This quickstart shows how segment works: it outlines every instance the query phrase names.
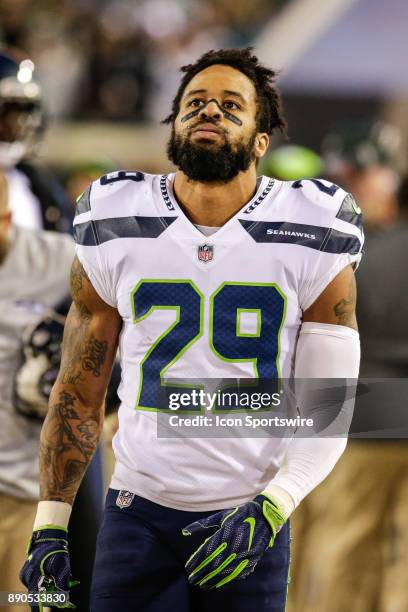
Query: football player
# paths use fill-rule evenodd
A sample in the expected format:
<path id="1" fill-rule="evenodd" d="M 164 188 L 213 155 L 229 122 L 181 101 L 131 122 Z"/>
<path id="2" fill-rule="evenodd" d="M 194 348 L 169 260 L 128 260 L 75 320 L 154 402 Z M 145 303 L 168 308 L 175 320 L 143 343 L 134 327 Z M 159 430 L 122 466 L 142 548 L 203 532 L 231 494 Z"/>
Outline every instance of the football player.
<path id="1" fill-rule="evenodd" d="M 360 261 L 363 240 L 360 211 L 351 196 L 335 185 L 317 179 L 288 182 L 256 176 L 257 163 L 267 150 L 272 132 L 286 129 L 272 70 L 261 65 L 249 49 L 211 51 L 186 67 L 167 122 L 172 126 L 167 152 L 178 171 L 160 176 L 122 171 L 109 174 L 94 182 L 78 201 L 75 223 L 76 254 L 71 273 L 73 303 L 66 325 L 61 366 L 41 435 L 41 498 L 21 578 L 30 591 L 68 593 L 71 582 L 66 530 L 74 497 L 101 434 L 105 390 L 118 344 L 121 356 L 119 428 L 114 440 L 116 463 L 98 541 L 92 589 L 92 612 L 122 609 L 133 612 L 245 611 L 251 610 L 284 612 L 289 568 L 289 516 L 304 497 L 328 475 L 345 448 L 346 437 L 257 436 L 177 435 L 162 426 L 169 413 L 164 384 L 173 380 L 171 390 L 184 379 L 258 379 L 269 382 L 285 378 L 357 378 L 359 363 L 359 339 L 355 316 L 356 291 L 353 267 Z M 301 384 L 295 395 L 301 412 L 307 402 Z M 192 401 L 184 408 L 196 415 L 203 413 Z"/>
<path id="2" fill-rule="evenodd" d="M 69 232 L 72 218 L 70 204 L 58 182 L 50 172 L 34 161 L 45 130 L 45 118 L 40 87 L 34 76 L 35 68 L 33 62 L 22 55 L 21 61 L 17 61 L 8 51 L 0 47 L 0 168 L 5 172 L 9 187 L 9 206 L 13 214 L 13 224 L 27 228 L 53 230 Z"/>
<path id="3" fill-rule="evenodd" d="M 34 422 L 46 412 L 46 401 L 59 357 L 60 318 L 53 310 L 61 306 L 61 286 L 68 293 L 68 272 L 74 251 L 72 239 L 42 231 L 43 229 L 71 232 L 72 207 L 59 183 L 49 171 L 35 160 L 45 127 L 41 88 L 36 80 L 33 62 L 23 54 L 0 47 L 0 172 L 6 176 L 7 195 L 4 199 L 3 210 L 7 203 L 7 215 L 0 209 L 0 473 L 1 518 L 0 567 L 4 558 L 8 560 L 7 572 L 3 572 L 0 591 L 13 590 L 10 585 L 19 584 L 17 569 L 25 553 L 18 545 L 9 514 L 18 525 L 20 539 L 31 530 L 32 514 L 38 494 L 38 461 L 39 424 Z M 71 523 L 73 542 L 88 538 L 87 554 L 71 545 L 73 562 L 82 578 L 82 585 L 76 592 L 77 601 L 86 602 L 89 598 L 89 589 L 83 588 L 92 571 L 94 545 L 101 512 L 95 518 L 95 508 L 99 509 L 102 496 L 102 471 L 99 450 L 92 466 L 82 484 Z M 25 518 L 13 510 L 18 505 Z M 12 223 L 5 223 L 11 214 Z"/>

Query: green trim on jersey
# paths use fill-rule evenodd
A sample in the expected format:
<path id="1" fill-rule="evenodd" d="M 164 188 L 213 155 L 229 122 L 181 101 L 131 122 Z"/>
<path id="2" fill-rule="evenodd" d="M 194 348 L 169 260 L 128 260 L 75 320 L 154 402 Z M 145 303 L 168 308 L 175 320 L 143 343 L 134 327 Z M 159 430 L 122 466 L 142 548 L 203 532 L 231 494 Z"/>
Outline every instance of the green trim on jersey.
<path id="1" fill-rule="evenodd" d="M 281 332 L 283 328 L 286 317 L 287 309 L 287 296 L 277 283 L 233 282 L 226 281 L 219 286 L 210 297 L 209 341 L 210 348 L 216 357 L 226 362 L 233 363 L 241 362 L 245 363 L 252 362 L 254 369 L 255 380 L 260 378 L 257 367 L 257 358 L 243 358 L 233 359 L 227 358 L 220 354 L 215 348 L 213 342 L 213 330 L 214 302 L 215 298 L 222 289 L 226 286 L 243 286 L 248 287 L 253 286 L 272 287 L 276 289 L 283 299 L 283 310 L 282 317 L 278 332 L 277 343 L 276 363 L 277 375 L 277 387 L 280 388 L 281 371 L 280 364 L 281 342 Z M 242 410 L 234 409 L 234 413 L 248 412 L 253 413 L 253 410 L 244 408 Z M 251 309 L 251 311 L 260 310 L 260 332 L 262 329 L 262 313 L 261 309 Z M 263 409 L 261 408 L 256 412 L 267 412 L 271 409 L 268 406 Z M 241 309 L 237 307 L 237 318 L 238 316 L 238 311 L 248 311 L 248 309 Z M 237 334 L 238 337 L 259 337 L 261 336 L 246 336 Z M 222 390 L 227 389 L 229 385 L 225 385 Z"/>
<path id="2" fill-rule="evenodd" d="M 257 308 L 253 309 L 237 308 L 236 313 L 236 333 L 237 337 L 242 337 L 255 338 L 260 337 L 261 333 L 262 322 L 262 318 L 261 309 Z M 257 329 L 255 333 L 244 333 L 240 331 L 241 323 L 241 315 L 243 312 L 250 313 L 256 313 L 257 317 Z"/>
<path id="3" fill-rule="evenodd" d="M 169 412 L 168 408 L 157 408 L 150 406 L 139 405 L 143 383 L 143 368 L 145 363 L 159 343 L 174 329 L 180 324 L 180 305 L 174 304 L 151 306 L 148 311 L 138 318 L 135 312 L 135 295 L 143 284 L 188 284 L 193 288 L 200 300 L 199 331 L 160 371 L 161 386 L 168 387 L 192 389 L 190 388 L 203 389 L 205 385 L 198 385 L 192 386 L 186 383 L 167 383 L 162 381 L 166 373 L 204 333 L 204 305 L 205 297 L 193 281 L 189 279 L 141 279 L 131 292 L 132 322 L 137 324 L 144 320 L 157 310 L 172 310 L 176 312 L 176 319 L 156 340 L 148 350 L 140 363 L 140 377 L 135 409 L 154 412 Z M 276 283 L 223 282 L 211 295 L 209 299 L 209 345 L 211 350 L 216 357 L 227 363 L 253 363 L 254 379 L 253 386 L 256 386 L 256 380 L 260 378 L 257 366 L 258 357 L 240 358 L 227 358 L 217 351 L 213 343 L 214 301 L 219 292 L 226 286 L 261 287 L 269 287 L 275 289 L 283 299 L 283 312 L 277 335 L 277 349 L 275 358 L 277 375 L 277 388 L 281 377 L 280 363 L 281 343 L 280 335 L 286 318 L 287 306 L 287 297 Z M 262 308 L 249 309 L 236 307 L 236 337 L 260 338 L 262 331 Z M 239 318 L 242 312 L 255 312 L 257 316 L 257 334 L 242 334 L 239 329 Z M 206 410 L 202 405 L 199 410 L 183 410 L 183 415 L 191 414 L 195 415 Z M 247 407 L 240 410 L 235 408 L 233 412 L 248 412 Z M 226 384 L 221 390 L 228 389 L 230 385 Z M 271 407 L 265 407 L 264 411 L 268 411 Z M 213 412 L 217 411 L 215 407 Z"/>
<path id="4" fill-rule="evenodd" d="M 192 388 L 191 385 L 185 384 L 171 385 L 173 384 L 163 382 L 163 378 L 168 369 L 181 358 L 188 349 L 193 344 L 203 335 L 204 317 L 204 296 L 192 280 L 186 279 L 141 279 L 131 292 L 131 297 L 132 319 L 134 324 L 141 322 L 156 310 L 174 310 L 177 314 L 176 321 L 171 324 L 157 339 L 149 349 L 140 363 L 140 376 L 135 409 L 153 412 L 163 412 L 168 413 L 169 409 L 165 409 L 139 405 L 143 382 L 143 365 L 156 347 L 180 322 L 180 305 L 168 305 L 152 306 L 145 314 L 140 317 L 136 317 L 134 302 L 134 296 L 142 284 L 146 283 L 181 284 L 189 284 L 196 292 L 200 299 L 200 327 L 199 331 L 176 355 L 160 372 L 160 376 L 161 386 L 170 387 L 179 387 Z M 198 410 L 185 410 L 182 414 L 197 414 Z M 201 386 L 197 386 L 193 388 L 204 388 Z"/>

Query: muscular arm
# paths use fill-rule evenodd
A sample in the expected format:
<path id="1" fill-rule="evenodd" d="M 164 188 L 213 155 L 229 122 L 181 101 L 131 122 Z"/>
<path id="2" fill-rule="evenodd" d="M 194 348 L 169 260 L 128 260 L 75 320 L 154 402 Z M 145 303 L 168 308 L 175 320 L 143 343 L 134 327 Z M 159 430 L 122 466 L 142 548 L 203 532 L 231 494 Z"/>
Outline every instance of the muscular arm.
<path id="1" fill-rule="evenodd" d="M 121 319 L 117 311 L 102 301 L 92 286 L 79 260 L 75 257 L 71 271 L 71 290 L 73 301 L 66 322 L 62 350 L 62 358 L 59 374 L 50 396 L 49 409 L 41 432 L 40 451 L 40 500 L 49 500 L 66 502 L 72 504 L 82 478 L 96 448 L 101 433 L 104 414 L 104 400 L 117 348 L 119 334 L 121 327 Z"/>
<path id="2" fill-rule="evenodd" d="M 354 271 L 350 264 L 340 272 L 326 288 L 314 303 L 303 314 L 303 322 L 315 322 L 346 326 L 351 328 L 357 330 L 357 324 L 355 312 L 356 304 L 356 285 Z"/>

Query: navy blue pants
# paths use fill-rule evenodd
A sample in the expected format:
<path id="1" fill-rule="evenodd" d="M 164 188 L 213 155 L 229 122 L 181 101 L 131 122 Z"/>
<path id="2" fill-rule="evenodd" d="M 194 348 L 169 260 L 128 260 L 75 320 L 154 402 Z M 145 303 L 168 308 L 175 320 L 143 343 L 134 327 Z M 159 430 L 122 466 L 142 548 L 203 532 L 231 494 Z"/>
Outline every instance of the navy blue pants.
<path id="1" fill-rule="evenodd" d="M 115 504 L 119 491 L 109 489 L 102 525 L 98 537 L 93 579 L 91 591 L 91 612 L 110 612 L 122 610 L 129 612 L 243 612 L 283 612 L 285 608 L 289 563 L 289 527 L 288 522 L 278 534 L 273 548 L 267 550 L 252 574 L 244 580 L 235 581 L 226 588 L 204 591 L 189 585 L 184 565 L 187 559 L 202 542 L 202 537 L 183 536 L 180 530 L 188 524 L 214 512 L 189 512 L 170 509 L 135 495 L 130 507 L 120 508 Z"/>

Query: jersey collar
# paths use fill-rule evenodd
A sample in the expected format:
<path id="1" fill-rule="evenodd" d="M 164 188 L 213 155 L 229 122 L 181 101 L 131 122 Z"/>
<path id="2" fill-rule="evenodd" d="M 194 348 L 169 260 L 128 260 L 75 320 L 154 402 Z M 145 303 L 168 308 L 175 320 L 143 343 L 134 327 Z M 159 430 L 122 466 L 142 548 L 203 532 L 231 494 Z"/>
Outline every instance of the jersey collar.
<path id="1" fill-rule="evenodd" d="M 247 202 L 222 226 L 212 235 L 213 238 L 221 233 L 241 215 L 248 217 L 266 198 L 276 183 L 275 179 L 263 176 L 258 178 L 258 187 L 253 197 Z M 191 231 L 203 237 L 203 235 L 200 231 L 187 217 L 175 198 L 173 190 L 173 184 L 176 173 L 172 173 L 167 175 L 162 175 L 160 179 L 160 184 L 161 194 L 165 204 L 169 211 L 173 211 L 177 212 L 178 216 L 190 225 Z"/>

